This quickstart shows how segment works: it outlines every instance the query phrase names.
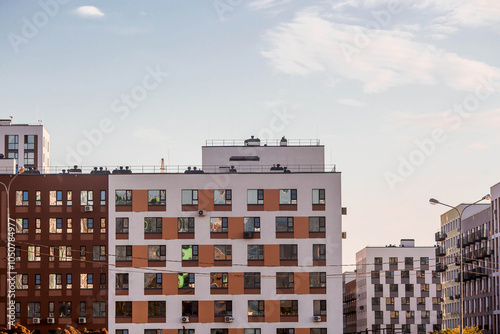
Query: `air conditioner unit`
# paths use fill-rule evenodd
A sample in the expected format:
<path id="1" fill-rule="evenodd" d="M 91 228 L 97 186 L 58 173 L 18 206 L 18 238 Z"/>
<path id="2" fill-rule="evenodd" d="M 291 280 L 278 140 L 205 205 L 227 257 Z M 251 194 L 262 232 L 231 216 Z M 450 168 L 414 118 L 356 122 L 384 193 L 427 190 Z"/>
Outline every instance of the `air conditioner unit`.
<path id="1" fill-rule="evenodd" d="M 87 320 L 86 317 L 79 317 L 79 324 L 86 324 Z"/>
<path id="2" fill-rule="evenodd" d="M 85 207 L 85 212 L 92 212 L 93 210 L 93 206 L 88 205 L 86 206 Z"/>
<path id="3" fill-rule="evenodd" d="M 184 316 L 182 317 L 181 318 L 181 322 L 184 323 L 189 323 L 190 320 L 188 316 Z"/>
<path id="4" fill-rule="evenodd" d="M 253 237 L 253 232 L 244 232 L 243 235 L 244 239 L 252 239 Z"/>
<path id="5" fill-rule="evenodd" d="M 41 319 L 39 318 L 33 318 L 33 324 L 40 324 L 41 323 Z"/>
<path id="6" fill-rule="evenodd" d="M 198 213 L 199 216 L 205 216 L 206 212 L 206 210 L 199 210 Z"/>
<path id="7" fill-rule="evenodd" d="M 232 323 L 234 319 L 233 317 L 229 316 L 225 316 L 224 321 L 227 323 Z"/>
<path id="8" fill-rule="evenodd" d="M 321 316 L 313 316 L 313 321 L 316 322 L 321 322 Z"/>
<path id="9" fill-rule="evenodd" d="M 47 319 L 47 323 L 50 324 L 54 324 L 55 322 L 55 318 L 51 317 L 48 317 Z"/>

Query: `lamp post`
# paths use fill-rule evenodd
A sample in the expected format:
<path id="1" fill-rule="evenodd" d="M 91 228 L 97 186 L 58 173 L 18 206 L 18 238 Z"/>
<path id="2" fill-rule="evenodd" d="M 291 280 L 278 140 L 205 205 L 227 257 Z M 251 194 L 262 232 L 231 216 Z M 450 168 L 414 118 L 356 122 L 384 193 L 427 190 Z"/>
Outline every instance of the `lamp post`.
<path id="1" fill-rule="evenodd" d="M 10 310 L 12 306 L 12 295 L 10 291 L 11 283 L 11 270 L 14 266 L 15 269 L 15 260 L 13 264 L 10 258 L 9 254 L 12 247 L 13 249 L 12 243 L 15 239 L 15 228 L 13 229 L 12 236 L 9 232 L 9 225 L 11 220 L 9 206 L 10 208 L 9 196 L 10 188 L 12 183 L 20 174 L 24 172 L 24 168 L 20 168 L 17 173 L 10 181 L 7 186 L 5 183 L 1 182 L 0 183 L 4 188 L 6 192 L 6 213 L 7 217 L 6 224 L 6 233 L 7 245 L 6 249 L 7 257 L 7 266 L 6 283 L 7 281 L 6 290 L 7 299 L 6 310 L 6 326 L 7 330 L 11 330 L 11 320 Z"/>
<path id="2" fill-rule="evenodd" d="M 463 296 L 464 296 L 463 275 L 464 272 L 463 267 L 463 248 L 462 225 L 462 216 L 464 211 L 469 207 L 474 205 L 483 200 L 486 200 L 492 197 L 488 194 L 480 199 L 473 203 L 467 205 L 460 211 L 455 207 L 441 202 L 436 199 L 432 198 L 429 201 L 430 204 L 433 205 L 439 204 L 453 209 L 457 212 L 459 219 L 459 230 L 460 252 L 459 250 L 460 258 L 460 306 L 459 310 L 460 324 L 460 334 L 463 334 L 463 325 L 464 321 L 463 308 L 464 301 Z"/>

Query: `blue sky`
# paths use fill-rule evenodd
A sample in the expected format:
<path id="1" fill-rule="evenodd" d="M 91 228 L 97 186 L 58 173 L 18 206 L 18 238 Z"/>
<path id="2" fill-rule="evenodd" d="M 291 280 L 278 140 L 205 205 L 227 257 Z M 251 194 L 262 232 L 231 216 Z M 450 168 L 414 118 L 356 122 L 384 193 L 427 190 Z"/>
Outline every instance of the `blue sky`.
<path id="1" fill-rule="evenodd" d="M 344 263 L 354 263 L 354 252 L 367 245 L 383 245 L 414 237 L 419 245 L 433 245 L 433 232 L 438 229 L 441 208 L 430 207 L 427 201 L 431 196 L 452 204 L 479 199 L 500 179 L 498 168 L 500 63 L 500 2 L 492 0 L 353 0 L 341 1 L 239 0 L 175 1 L 17 1 L 1 0 L 0 5 L 0 80 L 1 118 L 13 116 L 16 123 L 36 123 L 40 118 L 51 134 L 51 160 L 55 165 L 158 165 L 162 156 L 169 164 L 195 164 L 201 161 L 201 147 L 207 139 L 243 139 L 253 135 L 265 138 L 319 138 L 325 146 L 326 160 L 343 172 L 343 200 L 350 213 L 343 221 L 349 238 L 344 242 Z M 89 147 L 86 133 L 91 133 L 94 141 Z"/>

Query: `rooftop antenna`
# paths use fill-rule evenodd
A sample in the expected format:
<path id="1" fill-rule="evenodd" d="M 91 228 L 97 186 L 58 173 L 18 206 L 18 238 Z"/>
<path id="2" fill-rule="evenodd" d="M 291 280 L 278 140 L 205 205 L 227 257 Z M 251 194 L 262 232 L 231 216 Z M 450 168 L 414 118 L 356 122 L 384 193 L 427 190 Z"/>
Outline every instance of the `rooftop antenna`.
<path id="1" fill-rule="evenodd" d="M 165 173 L 165 165 L 164 158 L 161 158 L 161 165 L 160 169 L 161 173 Z"/>

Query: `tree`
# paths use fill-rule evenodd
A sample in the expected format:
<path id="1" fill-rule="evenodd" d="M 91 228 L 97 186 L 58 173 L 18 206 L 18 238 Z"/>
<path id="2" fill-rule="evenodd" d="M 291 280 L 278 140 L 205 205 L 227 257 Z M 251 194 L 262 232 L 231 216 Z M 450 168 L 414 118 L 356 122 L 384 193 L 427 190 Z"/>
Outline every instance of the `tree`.
<path id="1" fill-rule="evenodd" d="M 478 328 L 477 326 L 472 326 L 474 327 L 464 327 L 463 333 L 466 334 L 483 334 L 483 330 Z M 460 332 L 459 328 L 455 328 L 453 329 L 447 329 L 439 331 L 433 331 L 428 334 L 459 334 Z"/>

